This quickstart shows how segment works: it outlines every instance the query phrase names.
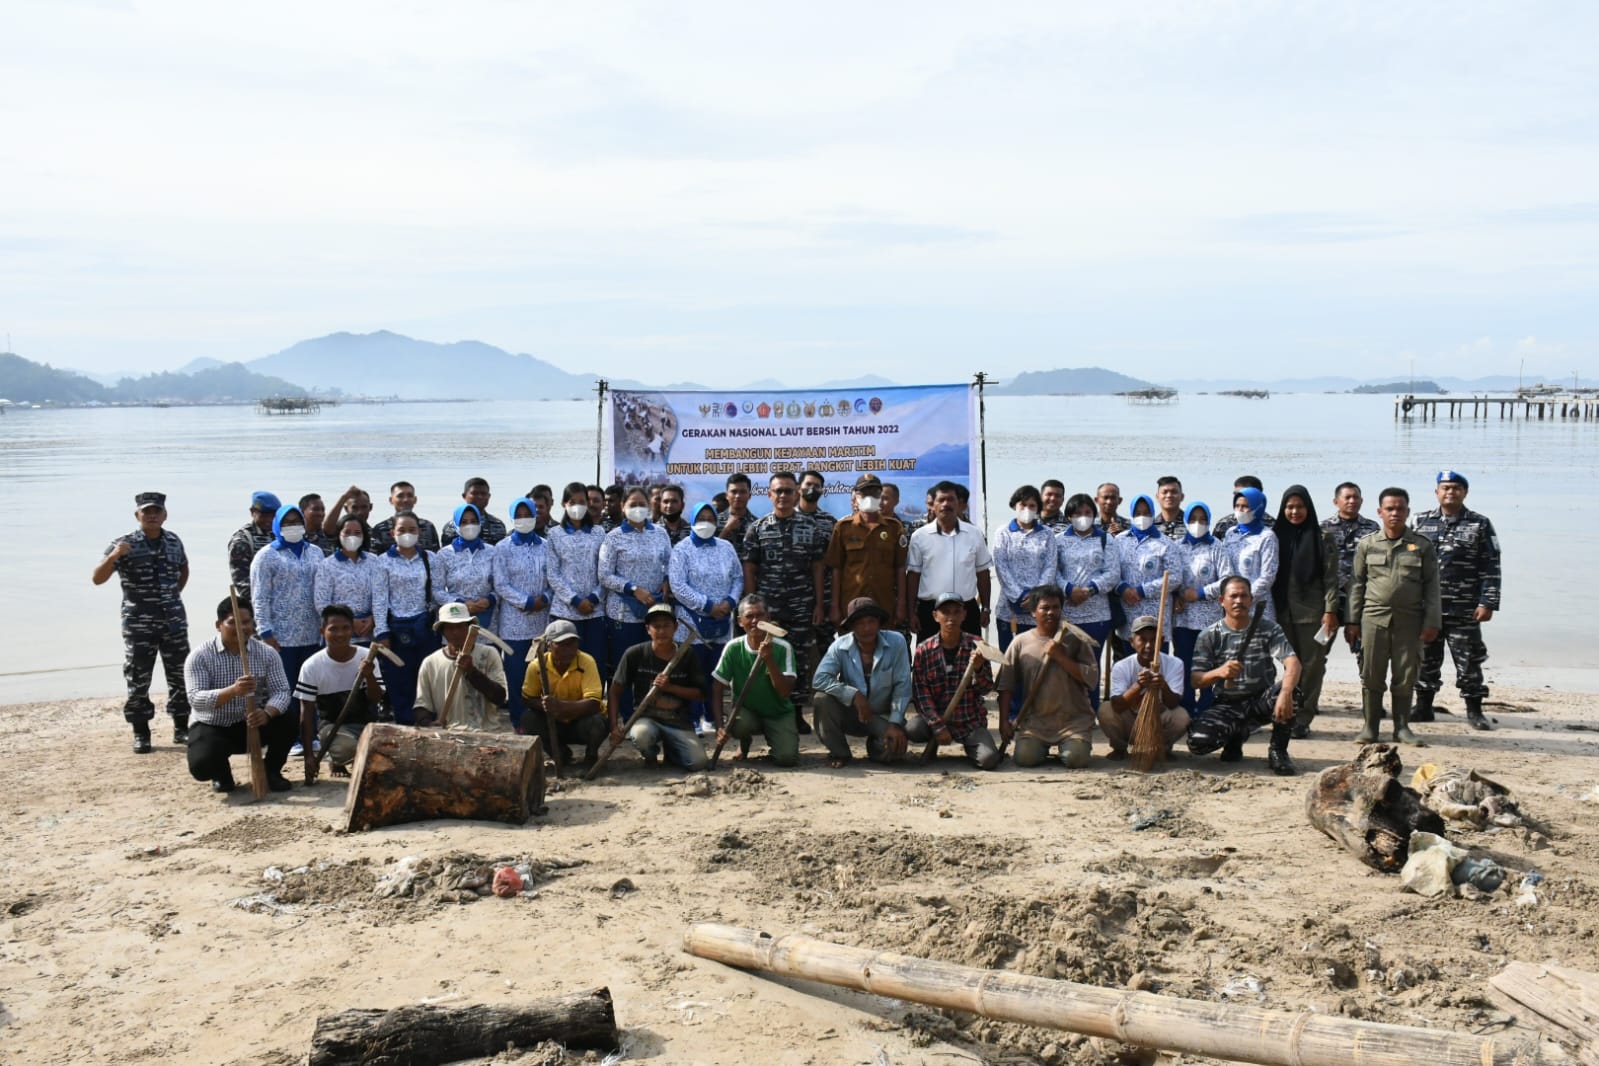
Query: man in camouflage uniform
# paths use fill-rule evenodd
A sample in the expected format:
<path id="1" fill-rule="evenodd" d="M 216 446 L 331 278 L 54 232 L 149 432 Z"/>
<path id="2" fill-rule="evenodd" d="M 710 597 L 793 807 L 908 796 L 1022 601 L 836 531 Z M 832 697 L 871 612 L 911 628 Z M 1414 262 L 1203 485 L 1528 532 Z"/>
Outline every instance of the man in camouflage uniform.
<path id="1" fill-rule="evenodd" d="M 1335 513 L 1322 521 L 1321 528 L 1331 535 L 1339 550 L 1339 595 L 1338 614 L 1341 619 L 1349 619 L 1350 613 L 1349 596 L 1356 545 L 1358 541 L 1379 530 L 1379 523 L 1360 514 L 1364 499 L 1360 488 L 1356 483 L 1346 481 L 1336 487 L 1334 501 Z M 1363 664 L 1361 641 L 1357 631 L 1348 644 L 1357 657 L 1357 664 Z"/>
<path id="2" fill-rule="evenodd" d="M 1364 725 L 1356 743 L 1376 742 L 1385 686 L 1391 694 L 1395 742 L 1426 746 L 1410 729 L 1413 690 L 1424 647 L 1435 644 L 1441 625 L 1439 567 L 1432 541 L 1405 526 L 1409 513 L 1409 496 L 1405 489 L 1390 487 L 1381 492 L 1378 509 L 1383 522 L 1378 532 L 1357 541 L 1352 568 L 1346 635 L 1352 642 L 1358 633 L 1365 649 L 1362 666 L 1363 711 Z"/>
<path id="3" fill-rule="evenodd" d="M 825 557 L 838 519 L 819 505 L 825 490 L 825 478 L 820 472 L 813 470 L 804 470 L 799 477 L 800 500 L 797 511 L 815 520 L 822 537 L 823 553 Z M 827 605 L 829 596 L 837 597 L 832 587 L 836 579 L 832 571 L 824 566 L 822 590 L 819 601 L 823 608 L 821 623 L 814 628 L 814 647 L 824 648 L 830 644 L 835 635 L 835 627 L 828 623 Z"/>
<path id="4" fill-rule="evenodd" d="M 826 548 L 826 538 L 814 518 L 797 511 L 798 485 L 793 472 L 776 472 L 769 477 L 769 495 L 774 511 L 748 525 L 743 562 L 745 591 L 758 593 L 766 600 L 772 621 L 787 630 L 796 656 L 799 680 L 794 695 L 796 702 L 802 689 L 808 692 L 810 675 L 816 664 L 814 629 L 822 621 L 822 561 Z M 795 705 L 801 733 L 810 733 L 810 729 Z"/>
<path id="5" fill-rule="evenodd" d="M 1442 640 L 1424 645 L 1420 675 L 1417 682 L 1414 721 L 1433 721 L 1433 699 L 1441 687 L 1444 647 L 1446 643 L 1456 670 L 1456 684 L 1465 700 L 1469 725 L 1481 731 L 1491 728 L 1481 708 L 1489 692 L 1481 668 L 1488 654 L 1481 636 L 1480 624 L 1490 621 L 1501 603 L 1501 550 L 1494 527 L 1486 517 L 1464 507 L 1469 485 L 1465 475 L 1445 469 L 1436 475 L 1437 509 L 1417 513 L 1413 530 L 1433 541 L 1436 547 L 1442 608 Z"/>
<path id="6" fill-rule="evenodd" d="M 164 493 L 148 492 L 136 495 L 137 530 L 114 540 L 91 576 L 95 585 L 104 584 L 115 571 L 122 585 L 121 625 L 125 644 L 124 672 L 128 693 L 123 714 L 134 730 L 133 752 L 143 754 L 151 752 L 150 724 L 155 712 L 149 693 L 156 656 L 161 658 L 168 687 L 167 710 L 173 721 L 173 743 L 186 744 L 190 711 L 182 672 L 189 649 L 186 615 L 180 595 L 189 577 L 189 564 L 180 538 L 163 528 L 166 514 Z"/>
<path id="7" fill-rule="evenodd" d="M 248 601 L 250 595 L 249 572 L 256 553 L 273 540 L 272 523 L 281 504 L 275 494 L 263 490 L 252 493 L 250 509 L 251 522 L 234 533 L 228 543 L 230 581 L 240 601 Z"/>

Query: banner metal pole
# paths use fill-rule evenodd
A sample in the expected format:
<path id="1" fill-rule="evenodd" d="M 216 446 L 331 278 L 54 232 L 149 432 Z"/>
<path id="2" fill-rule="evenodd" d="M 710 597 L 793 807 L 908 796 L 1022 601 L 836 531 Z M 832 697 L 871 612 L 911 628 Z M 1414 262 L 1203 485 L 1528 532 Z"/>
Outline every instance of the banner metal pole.
<path id="1" fill-rule="evenodd" d="M 597 409 L 596 444 L 596 464 L 595 483 L 603 487 L 606 483 L 601 474 L 603 455 L 603 427 L 606 396 L 608 389 L 607 379 L 599 378 L 595 387 L 598 396 Z"/>
<path id="2" fill-rule="evenodd" d="M 984 389 L 987 379 L 986 372 L 977 372 L 975 379 L 979 402 L 980 481 L 983 505 L 982 509 L 983 521 L 982 528 L 986 536 L 989 527 L 987 466 L 986 459 L 986 407 Z"/>

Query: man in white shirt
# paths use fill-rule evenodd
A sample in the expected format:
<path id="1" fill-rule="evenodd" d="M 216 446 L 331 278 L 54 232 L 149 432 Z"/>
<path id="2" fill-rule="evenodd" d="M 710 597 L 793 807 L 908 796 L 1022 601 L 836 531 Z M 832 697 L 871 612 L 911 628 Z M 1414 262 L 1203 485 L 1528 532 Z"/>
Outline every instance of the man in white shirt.
<path id="1" fill-rule="evenodd" d="M 1134 620 L 1131 627 L 1131 641 L 1136 653 L 1115 662 L 1111 674 L 1111 700 L 1100 707 L 1098 722 L 1112 749 L 1107 757 L 1113 760 L 1126 760 L 1134 725 L 1145 695 L 1153 687 L 1158 687 L 1162 705 L 1161 721 L 1168 749 L 1186 732 L 1190 718 L 1181 705 L 1184 682 L 1184 667 L 1181 658 L 1159 652 L 1156 644 L 1157 618 L 1145 614 Z M 1156 667 L 1157 653 L 1159 661 L 1158 673 Z"/>
<path id="2" fill-rule="evenodd" d="M 981 532 L 973 525 L 960 519 L 959 485 L 943 480 L 933 487 L 933 521 L 913 532 L 907 554 L 906 617 L 914 610 L 919 640 L 929 639 L 940 630 L 932 610 L 939 596 L 952 593 L 961 597 L 967 609 L 962 629 L 980 637 L 990 621 L 992 555 Z"/>
<path id="3" fill-rule="evenodd" d="M 384 691 L 378 674 L 376 659 L 353 645 L 353 611 L 343 604 L 330 604 L 321 611 L 323 637 L 326 646 L 314 654 L 303 666 L 295 688 L 295 696 L 300 702 L 302 716 L 319 715 L 322 724 L 319 739 L 333 765 L 336 776 L 344 776 L 354 758 L 361 733 L 369 722 L 382 720 Z M 333 727 L 348 701 L 350 708 L 336 734 Z M 351 693 L 358 688 L 362 691 L 352 699 Z"/>

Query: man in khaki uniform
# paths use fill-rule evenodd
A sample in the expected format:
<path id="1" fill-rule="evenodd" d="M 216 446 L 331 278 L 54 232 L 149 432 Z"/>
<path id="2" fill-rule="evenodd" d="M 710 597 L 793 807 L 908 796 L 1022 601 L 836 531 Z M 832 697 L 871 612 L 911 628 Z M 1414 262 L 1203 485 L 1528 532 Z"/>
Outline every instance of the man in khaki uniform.
<path id="1" fill-rule="evenodd" d="M 1391 692 L 1395 742 L 1426 746 L 1409 728 L 1414 687 L 1421 660 L 1421 644 L 1437 640 L 1442 622 L 1439 574 L 1436 551 L 1430 539 L 1405 528 L 1410 511 L 1408 491 L 1393 487 L 1382 490 L 1379 507 L 1381 529 L 1359 541 L 1355 548 L 1350 589 L 1346 637 L 1352 641 L 1358 634 L 1365 653 L 1362 667 L 1364 727 L 1356 743 L 1376 742 L 1385 684 Z"/>
<path id="2" fill-rule="evenodd" d="M 902 523 L 884 513 L 881 506 L 883 484 L 868 475 L 858 480 L 854 488 L 857 510 L 851 517 L 837 521 L 823 562 L 834 574 L 831 619 L 835 627 L 843 620 L 845 606 L 858 598 L 869 598 L 886 609 L 891 616 L 889 627 L 896 627 L 900 624 L 901 588 L 905 569 L 908 543 Z"/>

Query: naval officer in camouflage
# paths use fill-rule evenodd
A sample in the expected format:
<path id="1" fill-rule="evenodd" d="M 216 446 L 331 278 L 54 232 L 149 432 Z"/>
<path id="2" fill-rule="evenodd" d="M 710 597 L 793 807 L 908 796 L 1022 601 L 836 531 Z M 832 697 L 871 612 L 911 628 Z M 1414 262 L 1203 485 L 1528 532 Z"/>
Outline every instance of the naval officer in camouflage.
<path id="1" fill-rule="evenodd" d="M 181 595 L 190 573 L 186 552 L 177 535 L 163 528 L 167 516 L 164 493 L 146 492 L 135 496 L 138 529 L 113 541 L 91 575 L 94 585 L 104 584 L 115 571 L 122 586 L 121 626 L 125 643 L 124 672 L 128 694 L 123 714 L 134 730 L 133 750 L 140 755 L 151 751 L 150 723 L 155 712 L 149 693 L 156 657 L 160 655 L 168 687 L 167 710 L 173 721 L 173 743 L 186 744 L 190 711 L 183 677 L 184 662 L 189 653 L 187 622 Z"/>
<path id="2" fill-rule="evenodd" d="M 1377 741 L 1383 691 L 1390 675 L 1395 742 L 1423 744 L 1409 729 L 1413 689 L 1424 645 L 1437 641 L 1441 620 L 1439 568 L 1433 544 L 1428 538 L 1406 528 L 1410 499 L 1405 489 L 1392 487 L 1383 490 L 1379 499 L 1380 529 L 1356 542 L 1352 566 L 1346 636 L 1352 644 L 1358 635 L 1362 648 L 1363 728 L 1356 743 L 1371 743 Z"/>
<path id="3" fill-rule="evenodd" d="M 1465 702 L 1469 725 L 1481 731 L 1491 727 L 1481 708 L 1489 692 L 1481 668 L 1488 655 L 1481 634 L 1481 624 L 1490 621 L 1501 603 L 1501 549 L 1491 521 L 1464 506 L 1469 487 L 1466 476 L 1446 469 L 1435 476 L 1438 507 L 1415 515 L 1414 530 L 1432 541 L 1437 551 L 1442 605 L 1442 640 L 1425 645 L 1416 691 L 1415 721 L 1433 721 L 1433 699 L 1441 688 L 1444 647 L 1446 643 L 1455 667 L 1456 684 Z"/>
<path id="4" fill-rule="evenodd" d="M 249 572 L 255 555 L 273 540 L 272 523 L 281 504 L 276 494 L 262 490 L 252 493 L 250 509 L 251 521 L 232 535 L 228 543 L 229 568 L 231 584 L 239 599 L 247 602 L 250 597 Z"/>
<path id="5" fill-rule="evenodd" d="M 795 695 L 806 689 L 817 660 L 813 634 L 822 617 L 823 595 L 823 560 L 827 547 L 826 533 L 812 517 L 798 510 L 798 480 L 793 472 L 780 471 L 770 475 L 768 493 L 774 510 L 749 525 L 744 540 L 743 566 L 746 592 L 756 592 L 765 600 L 773 622 L 786 629 L 797 660 L 799 682 L 796 686 Z M 811 731 L 801 716 L 798 720 L 800 733 Z"/>

